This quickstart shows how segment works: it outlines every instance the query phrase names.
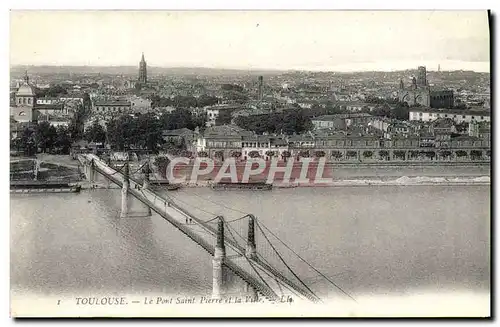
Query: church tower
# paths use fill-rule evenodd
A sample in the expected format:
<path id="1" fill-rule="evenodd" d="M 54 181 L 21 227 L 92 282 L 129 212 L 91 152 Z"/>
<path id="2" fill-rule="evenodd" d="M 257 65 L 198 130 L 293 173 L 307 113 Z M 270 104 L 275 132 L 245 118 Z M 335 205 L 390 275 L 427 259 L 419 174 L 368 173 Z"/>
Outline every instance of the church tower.
<path id="1" fill-rule="evenodd" d="M 139 66 L 139 77 L 138 79 L 139 83 L 143 84 L 147 84 L 147 66 L 146 62 L 144 58 L 144 53 L 142 53 L 142 57 Z"/>

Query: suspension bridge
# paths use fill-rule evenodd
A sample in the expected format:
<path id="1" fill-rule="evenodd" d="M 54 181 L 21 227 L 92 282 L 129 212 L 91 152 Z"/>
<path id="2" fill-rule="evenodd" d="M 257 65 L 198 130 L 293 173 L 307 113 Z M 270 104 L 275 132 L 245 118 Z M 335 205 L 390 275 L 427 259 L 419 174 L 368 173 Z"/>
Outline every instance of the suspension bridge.
<path id="1" fill-rule="evenodd" d="M 354 299 L 327 276 L 311 265 L 252 214 L 245 214 L 241 217 L 229 220 L 220 215 L 207 219 L 203 219 L 193 213 L 189 205 L 172 196 L 161 194 L 151 185 L 149 162 L 132 172 L 128 162 L 120 167 L 114 167 L 92 154 L 82 154 L 77 157 L 89 182 L 103 182 L 108 185 L 114 184 L 121 188 L 121 206 L 120 217 L 148 217 L 154 212 L 160 216 L 201 247 L 212 256 L 213 271 L 212 298 L 217 301 L 232 295 L 244 296 L 249 303 L 264 299 L 273 302 L 280 302 L 298 299 L 315 302 L 322 302 L 317 294 L 285 259 L 285 255 L 278 249 L 285 247 L 320 278 L 347 297 Z M 135 176 L 142 175 L 142 181 Z M 258 247 L 256 240 L 261 240 Z"/>

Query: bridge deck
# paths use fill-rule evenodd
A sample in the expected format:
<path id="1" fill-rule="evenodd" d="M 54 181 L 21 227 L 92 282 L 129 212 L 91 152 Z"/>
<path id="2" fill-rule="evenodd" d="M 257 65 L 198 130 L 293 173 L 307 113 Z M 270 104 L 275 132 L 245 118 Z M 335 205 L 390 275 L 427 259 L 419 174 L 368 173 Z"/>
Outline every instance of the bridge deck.
<path id="1" fill-rule="evenodd" d="M 258 257 L 253 259 L 246 257 L 244 248 L 232 240 L 225 237 L 226 255 L 225 265 L 236 274 L 269 300 L 276 301 L 282 296 L 290 295 L 314 301 L 318 300 L 300 285 L 288 279 L 276 269 Z M 132 178 L 129 178 L 130 182 L 129 193 L 149 207 L 202 247 L 213 256 L 215 250 L 214 245 L 216 243 L 217 233 L 216 229 L 198 218 L 177 204 L 171 199 L 165 199 L 151 189 L 144 190 L 140 188 L 141 184 Z M 124 175 L 113 168 L 108 166 L 95 155 L 87 155 L 78 158 L 82 161 L 94 159 L 96 171 L 119 186 L 123 186 Z M 186 224 L 186 218 L 191 218 L 194 224 Z"/>

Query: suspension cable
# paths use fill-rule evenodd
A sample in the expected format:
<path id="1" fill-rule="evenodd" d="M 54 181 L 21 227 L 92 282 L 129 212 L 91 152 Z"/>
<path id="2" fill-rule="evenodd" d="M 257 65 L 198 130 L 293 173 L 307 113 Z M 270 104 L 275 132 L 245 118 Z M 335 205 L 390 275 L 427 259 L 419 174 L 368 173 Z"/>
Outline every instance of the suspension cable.
<path id="1" fill-rule="evenodd" d="M 256 269 L 249 258 L 244 254 L 244 257 L 249 264 L 252 269 L 262 281 L 268 288 L 268 289 L 272 290 L 272 288 L 270 286 Z M 223 216 L 222 218 L 223 222 L 227 227 L 228 231 L 230 232 L 233 239 L 235 239 L 234 235 L 233 235 L 231 230 L 232 228 L 225 220 Z"/>
<path id="2" fill-rule="evenodd" d="M 230 223 L 235 222 L 248 217 L 249 215 L 250 214 L 246 214 L 246 215 L 239 218 L 234 219 L 230 221 L 225 221 L 228 223 Z"/>
<path id="3" fill-rule="evenodd" d="M 248 215 L 249 213 L 230 207 L 227 206 L 219 202 L 214 201 L 203 197 L 195 192 L 193 192 L 188 194 L 192 195 L 190 194 L 192 194 L 204 200 L 220 206 L 233 211 Z M 186 194 L 187 194 L 187 193 L 181 190 L 179 191 Z"/>
<path id="4" fill-rule="evenodd" d="M 256 223 L 265 238 L 282 262 L 288 269 L 297 279 L 311 294 L 319 300 L 320 300 L 318 296 L 305 284 L 302 280 L 291 268 L 285 261 L 283 258 L 270 241 L 267 236 L 262 229 L 258 220 L 256 218 Z"/>
<path id="5" fill-rule="evenodd" d="M 299 255 L 284 242 L 263 224 L 262 224 L 266 230 L 288 249 L 293 253 L 301 260 L 307 264 L 312 269 L 319 274 L 334 286 L 354 301 L 357 302 L 352 296 L 345 291 L 339 286 L 337 285 L 332 281 L 325 275 L 313 266 Z M 257 224 L 260 229 L 260 222 L 257 222 Z"/>

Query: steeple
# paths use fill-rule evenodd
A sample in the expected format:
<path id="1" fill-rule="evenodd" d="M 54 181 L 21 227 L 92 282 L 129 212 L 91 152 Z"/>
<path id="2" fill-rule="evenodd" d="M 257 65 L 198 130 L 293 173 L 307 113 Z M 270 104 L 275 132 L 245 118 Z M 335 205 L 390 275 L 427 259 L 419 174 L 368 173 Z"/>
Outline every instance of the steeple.
<path id="1" fill-rule="evenodd" d="M 24 78 L 26 83 L 29 84 L 29 78 L 27 70 L 25 72 L 25 77 Z"/>
<path id="2" fill-rule="evenodd" d="M 139 83 L 143 84 L 147 84 L 147 65 L 144 57 L 144 53 L 142 53 L 141 62 L 140 60 L 139 67 L 139 74 L 138 79 Z"/>

